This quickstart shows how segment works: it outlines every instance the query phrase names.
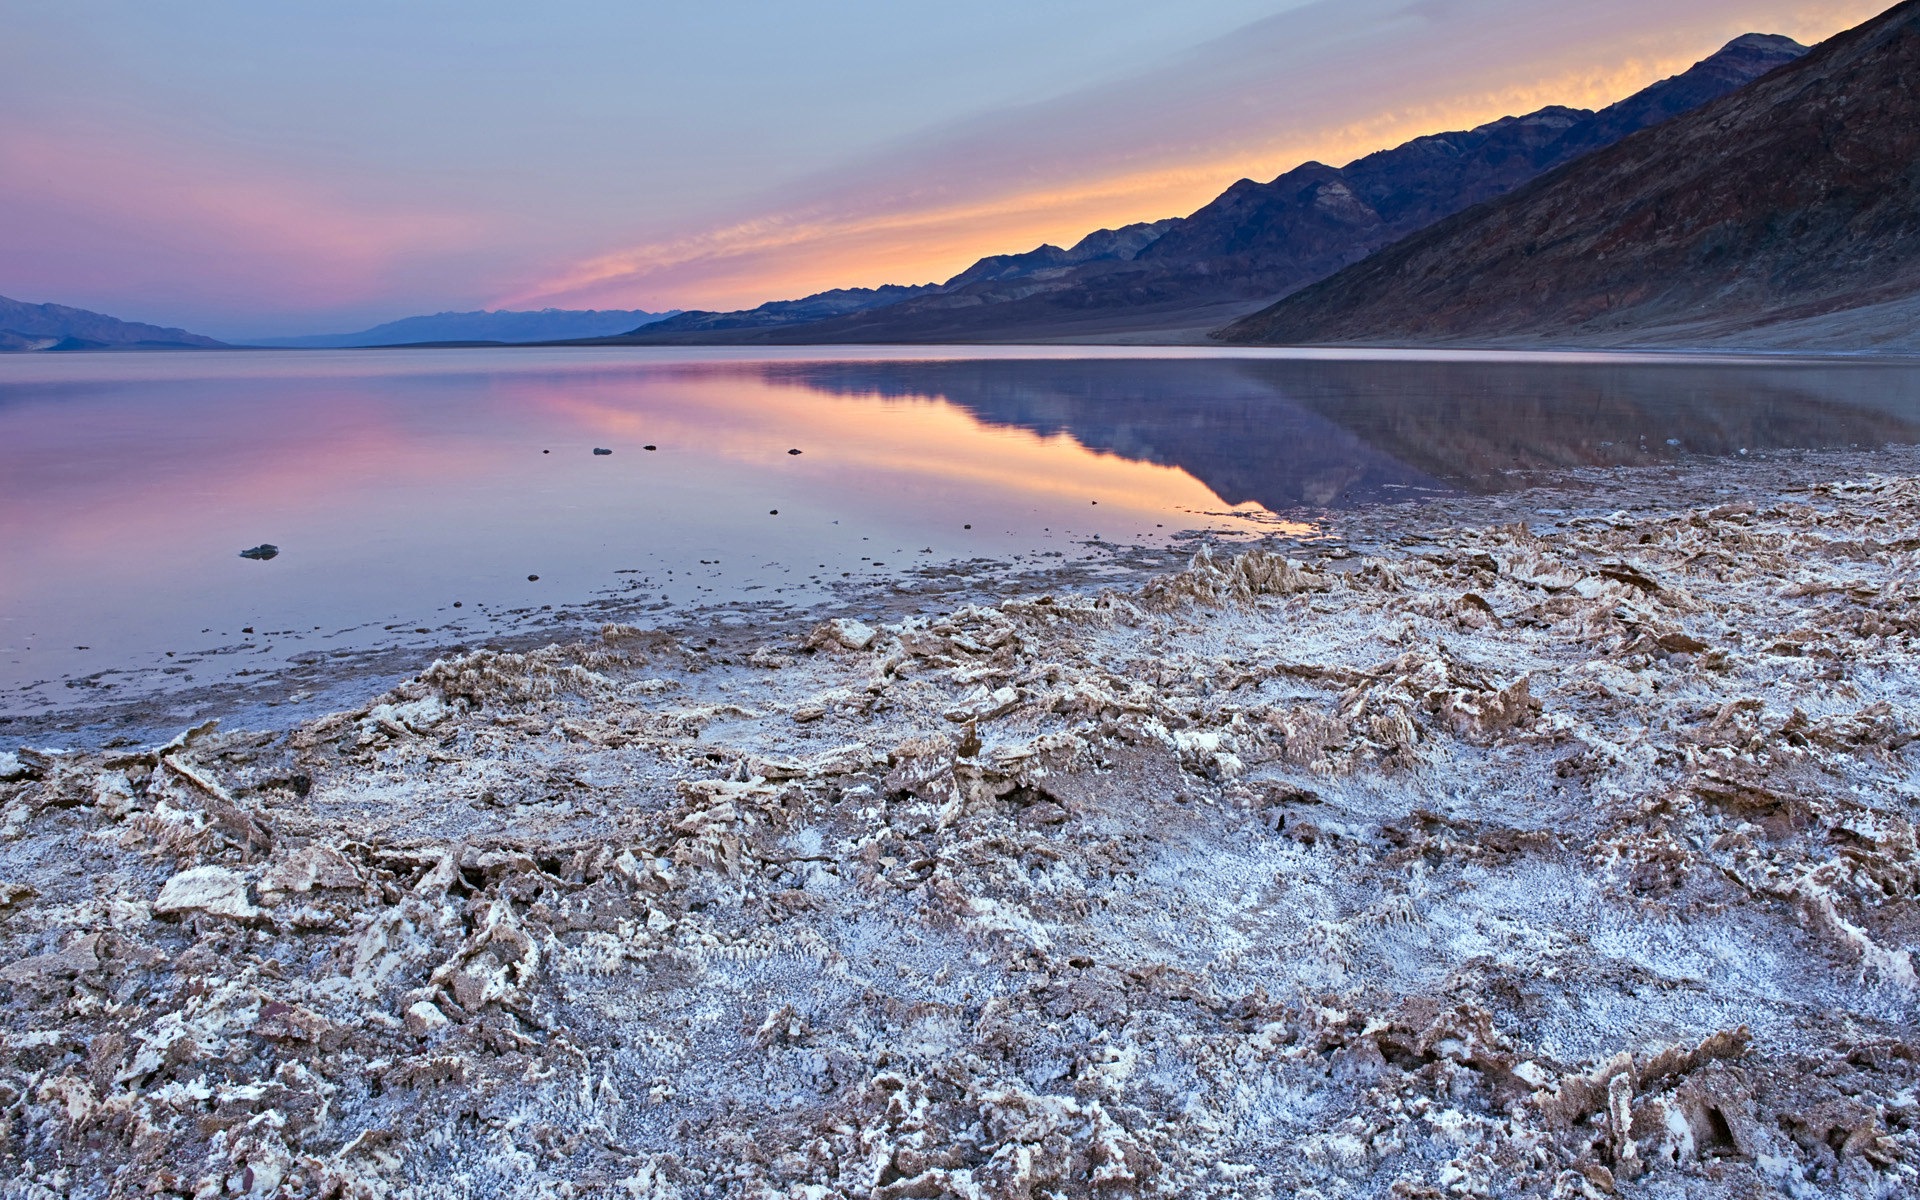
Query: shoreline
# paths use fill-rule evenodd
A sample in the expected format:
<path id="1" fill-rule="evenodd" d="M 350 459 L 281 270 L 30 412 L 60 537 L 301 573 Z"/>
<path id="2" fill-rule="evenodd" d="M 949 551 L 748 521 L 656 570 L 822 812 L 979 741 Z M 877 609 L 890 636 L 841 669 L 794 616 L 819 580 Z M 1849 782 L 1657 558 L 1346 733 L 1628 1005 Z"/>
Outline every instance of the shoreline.
<path id="1" fill-rule="evenodd" d="M 376 697 L 274 730 L 192 728 L 156 745 L 0 754 L 0 987 L 6 1008 L 0 1088 L 22 1195 L 180 1194 L 705 1196 L 1360 1195 L 1896 1195 L 1920 1181 L 1920 882 L 1916 882 L 1920 450 L 1787 454 L 1568 476 L 1554 487 L 1343 513 L 1323 546 L 1198 554 L 1186 568 L 982 599 L 692 636 L 609 624 L 594 641 L 449 657 Z"/>
<path id="2" fill-rule="evenodd" d="M 1277 550 L 1309 562 L 1383 552 L 1403 539 L 1450 526 L 1530 521 L 1550 531 L 1577 517 L 1658 505 L 1659 499 L 1698 504 L 1745 488 L 1778 489 L 1834 474 L 1920 469 L 1920 446 L 1890 446 L 1867 450 L 1790 450 L 1762 452 L 1740 459 L 1697 457 L 1657 466 L 1514 472 L 1523 482 L 1509 491 L 1431 495 L 1400 502 L 1282 514 L 1281 519 L 1319 531 L 1302 536 L 1200 529 L 1176 531 L 1158 546 L 1095 539 L 1078 542 L 1080 556 L 1048 566 L 1028 555 L 943 562 L 877 579 L 834 585 L 828 598 L 798 602 L 740 599 L 691 606 L 638 604 L 613 591 L 546 610 L 507 610 L 516 622 L 460 630 L 454 641 L 395 641 L 333 651 L 317 646 L 282 664 L 190 686 L 166 686 L 163 667 L 113 668 L 69 680 L 48 679 L 12 687 L 15 696 L 61 683 L 71 691 L 109 674 L 135 689 L 128 696 L 98 693 L 68 707 L 0 710 L 0 751 L 34 745 L 99 750 L 167 739 L 175 730 L 212 719 L 252 721 L 246 728 L 283 731 L 392 687 L 438 659 L 484 650 L 524 652 L 593 638 L 606 623 L 630 624 L 665 637 L 741 645 L 802 635 L 823 620 L 841 616 L 870 621 L 907 617 L 933 606 L 990 603 L 1028 593 L 1093 594 L 1106 587 L 1137 588 L 1162 573 L 1179 570 L 1204 542 L 1225 553 L 1240 549 Z M 226 656 L 238 647 L 214 646 L 178 660 L 188 666 Z M 312 640 L 324 641 L 352 631 L 339 630 Z"/>

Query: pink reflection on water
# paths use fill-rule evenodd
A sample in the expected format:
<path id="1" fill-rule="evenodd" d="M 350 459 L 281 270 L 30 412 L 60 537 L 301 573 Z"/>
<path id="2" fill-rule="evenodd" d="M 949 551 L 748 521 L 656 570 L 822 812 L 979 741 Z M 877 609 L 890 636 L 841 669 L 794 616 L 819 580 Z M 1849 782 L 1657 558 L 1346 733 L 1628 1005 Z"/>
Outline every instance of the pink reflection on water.
<path id="1" fill-rule="evenodd" d="M 1175 528 L 1223 502 L 1184 470 L 1088 451 L 1070 437 L 988 426 L 946 401 L 851 397 L 769 380 L 753 367 L 600 363 L 594 370 L 558 369 L 541 358 L 468 353 L 388 358 L 393 373 L 367 372 L 372 357 L 261 354 L 221 358 L 199 376 L 166 356 L 131 355 L 89 364 L 97 378 L 0 383 L 0 439 L 10 450 L 0 481 L 0 684 L 167 662 L 165 652 L 245 645 L 221 670 L 252 662 L 271 631 L 294 631 L 348 645 L 394 625 L 483 633 L 487 610 L 581 602 L 618 584 L 683 605 L 759 594 L 817 600 L 843 574 L 888 571 L 949 559 L 1051 550 L 1076 554 L 1082 538 L 1131 539 L 1163 523 Z M 283 548 L 273 562 L 242 561 L 236 552 L 263 541 Z"/>

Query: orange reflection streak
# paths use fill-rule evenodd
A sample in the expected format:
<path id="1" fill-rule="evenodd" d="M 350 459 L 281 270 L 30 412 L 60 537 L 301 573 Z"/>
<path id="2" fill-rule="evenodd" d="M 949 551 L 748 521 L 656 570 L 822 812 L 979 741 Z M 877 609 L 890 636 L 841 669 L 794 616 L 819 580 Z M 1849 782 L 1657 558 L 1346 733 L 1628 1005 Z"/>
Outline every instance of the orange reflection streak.
<path id="1" fill-rule="evenodd" d="M 830 448 L 832 470 L 908 476 L 914 485 L 941 484 L 994 489 L 1007 497 L 1074 498 L 1142 514 L 1178 509 L 1264 512 L 1258 504 L 1229 505 L 1184 469 L 1126 459 L 1086 448 L 1067 434 L 1044 436 L 1026 430 L 990 428 L 938 396 L 904 401 L 857 400 L 785 382 L 730 375 L 675 379 L 665 405 L 651 400 L 644 412 L 622 403 L 617 386 L 541 388 L 540 403 L 591 430 L 643 440 L 666 440 L 671 432 L 709 452 L 743 463 L 786 464 L 788 447 Z M 875 437 L 876 422 L 884 422 L 884 438 Z"/>
<path id="2" fill-rule="evenodd" d="M 348 388 L 322 389 L 272 412 L 235 405 L 222 410 L 218 434 L 196 445 L 191 464 L 160 456 L 127 458 L 109 476 L 19 473 L 5 491 L 19 502 L 0 503 L 0 553 L 13 569 L 0 571 L 0 599 L 32 590 L 30 582 L 44 571 L 78 579 L 133 578 L 206 541 L 286 528 L 345 528 L 405 519 L 433 529 L 441 512 L 474 502 L 474 487 L 540 488 L 552 485 L 521 471 L 548 439 L 618 437 L 624 454 L 646 441 L 693 451 L 693 457 L 676 456 L 669 486 L 709 461 L 742 492 L 758 485 L 829 492 L 859 504 L 886 504 L 890 497 L 937 496 L 1007 509 L 1099 503 L 1101 516 L 1140 519 L 1172 511 L 1264 513 L 1258 504 L 1230 505 L 1183 468 L 1139 461 L 1087 448 L 1071 436 L 989 425 L 938 395 L 891 399 L 828 392 L 745 369 L 648 370 L 635 376 L 500 376 L 474 379 L 474 434 L 434 421 L 400 420 L 400 410 Z M 1275 531 L 1312 532 L 1308 526 L 1262 525 Z M 796 460 L 785 454 L 789 446 L 808 451 Z"/>

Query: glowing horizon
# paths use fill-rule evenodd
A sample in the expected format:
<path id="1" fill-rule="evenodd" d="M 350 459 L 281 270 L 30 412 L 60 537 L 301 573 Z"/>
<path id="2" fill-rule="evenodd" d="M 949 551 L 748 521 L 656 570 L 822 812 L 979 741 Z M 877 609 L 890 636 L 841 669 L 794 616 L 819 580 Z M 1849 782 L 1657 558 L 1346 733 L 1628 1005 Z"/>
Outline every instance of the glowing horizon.
<path id="1" fill-rule="evenodd" d="M 349 2 L 337 17 L 265 12 L 217 0 L 177 31 L 128 0 L 29 8 L 10 47 L 0 47 L 0 92 L 21 116 L 0 131 L 0 292 L 228 337 L 344 331 L 418 313 L 485 308 L 741 308 L 833 288 L 940 282 L 986 255 L 1071 243 L 1093 230 L 1192 213 L 1240 177 L 1268 180 L 1310 159 L 1339 164 L 1410 139 L 1558 104 L 1596 109 L 1689 66 L 1742 32 L 1778 32 L 1812 43 L 1879 12 L 1879 0 L 1702 0 L 1681 10 L 1649 0 L 1606 6 L 1512 0 L 1206 0 L 1175 16 L 1142 0 L 1106 6 L 1075 0 L 1038 15 L 1008 0 L 941 17 L 845 0 L 745 31 L 692 14 L 617 9 L 536 20 L 507 5 L 482 3 L 443 35 L 461 44 L 435 58 L 435 14 L 388 18 L 389 54 L 365 49 L 356 35 L 385 9 Z M 581 42 L 591 16 L 607 27 L 606 47 Z M 579 113 L 618 113 L 617 135 Z M 496 84 L 537 78 L 552 96 Z M 639 72 L 622 46 L 645 48 Z"/>

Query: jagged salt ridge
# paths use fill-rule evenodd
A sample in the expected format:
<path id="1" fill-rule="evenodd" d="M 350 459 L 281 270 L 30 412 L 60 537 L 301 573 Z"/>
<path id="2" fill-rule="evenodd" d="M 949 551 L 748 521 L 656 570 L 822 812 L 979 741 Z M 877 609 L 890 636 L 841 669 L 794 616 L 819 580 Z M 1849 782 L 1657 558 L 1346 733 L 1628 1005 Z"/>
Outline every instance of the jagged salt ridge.
<path id="1" fill-rule="evenodd" d="M 13 1195 L 867 1197 L 1912 1194 L 1920 1158 L 1913 947 L 1920 934 L 1913 770 L 1920 480 L 1901 476 L 1825 486 L 1751 505 L 1577 521 L 1551 536 L 1516 526 L 1444 530 L 1378 557 L 1312 567 L 1260 552 L 1196 562 L 1132 595 L 1023 598 L 880 627 L 844 620 L 745 655 L 610 625 L 598 644 L 443 660 L 377 703 L 278 735 L 193 730 L 148 750 L 0 755 L 4 1147 Z"/>

